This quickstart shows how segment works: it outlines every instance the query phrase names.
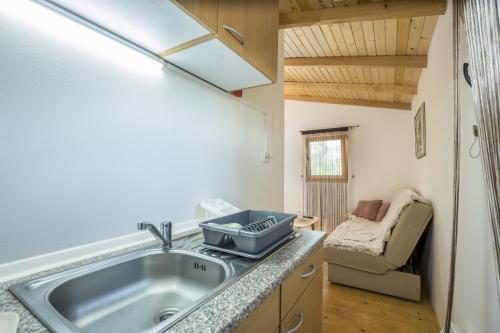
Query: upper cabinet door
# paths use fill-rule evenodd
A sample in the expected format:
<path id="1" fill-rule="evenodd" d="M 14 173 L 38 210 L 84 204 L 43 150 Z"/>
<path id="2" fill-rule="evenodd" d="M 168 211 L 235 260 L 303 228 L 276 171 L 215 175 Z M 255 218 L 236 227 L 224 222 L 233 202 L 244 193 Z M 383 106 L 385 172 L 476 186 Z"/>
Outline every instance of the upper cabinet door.
<path id="1" fill-rule="evenodd" d="M 79 15 L 96 23 L 113 32 L 126 38 L 152 52 L 159 54 L 173 48 L 211 33 L 206 27 L 200 24 L 176 4 L 169 0 L 52 0 L 57 4 Z"/>
<path id="2" fill-rule="evenodd" d="M 278 0 L 219 0 L 218 33 L 219 38 L 227 45 L 242 57 L 248 61 L 274 82 L 277 80 L 277 59 L 278 37 L 279 13 L 279 4 Z"/>
<path id="3" fill-rule="evenodd" d="M 213 33 L 216 35 L 218 27 L 218 4 L 219 0 L 171 0 L 178 4 L 186 10 L 196 19 Z"/>

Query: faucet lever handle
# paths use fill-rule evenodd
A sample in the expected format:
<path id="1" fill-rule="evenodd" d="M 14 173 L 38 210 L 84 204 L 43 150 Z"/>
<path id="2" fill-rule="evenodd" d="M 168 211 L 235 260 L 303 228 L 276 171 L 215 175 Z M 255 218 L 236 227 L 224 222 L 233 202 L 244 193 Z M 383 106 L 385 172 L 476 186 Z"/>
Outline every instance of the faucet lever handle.
<path id="1" fill-rule="evenodd" d="M 162 232 L 166 231 L 166 232 L 170 231 L 171 233 L 172 227 L 172 222 L 170 221 L 165 221 L 160 223 L 160 228 Z"/>
<path id="2" fill-rule="evenodd" d="M 172 222 L 170 221 L 164 221 L 166 222 L 161 222 L 160 227 L 161 232 L 165 240 L 170 244 L 171 244 L 172 238 Z"/>
<path id="3" fill-rule="evenodd" d="M 150 224 L 149 222 L 145 221 L 143 222 L 141 222 L 137 223 L 137 229 L 140 230 L 146 230 L 148 225 Z"/>

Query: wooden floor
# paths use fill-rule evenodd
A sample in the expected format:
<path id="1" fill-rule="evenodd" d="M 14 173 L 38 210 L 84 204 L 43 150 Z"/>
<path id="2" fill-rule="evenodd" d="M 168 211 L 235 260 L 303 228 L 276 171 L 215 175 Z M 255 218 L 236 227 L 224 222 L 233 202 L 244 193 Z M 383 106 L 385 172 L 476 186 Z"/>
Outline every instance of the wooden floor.
<path id="1" fill-rule="evenodd" d="M 438 324 L 431 306 L 427 298 L 419 303 L 339 285 L 330 283 L 327 276 L 327 268 L 326 263 L 324 268 L 323 293 L 323 333 L 350 333 L 354 332 L 381 333 L 434 333 L 439 332 Z"/>

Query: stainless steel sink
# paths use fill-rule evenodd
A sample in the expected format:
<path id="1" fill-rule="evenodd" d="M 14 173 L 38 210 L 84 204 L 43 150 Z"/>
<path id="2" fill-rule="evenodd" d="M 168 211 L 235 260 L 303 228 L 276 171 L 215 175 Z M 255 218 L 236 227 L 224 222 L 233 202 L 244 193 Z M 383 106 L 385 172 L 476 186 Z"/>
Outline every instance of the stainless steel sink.
<path id="1" fill-rule="evenodd" d="M 168 250 L 156 248 L 145 249 L 29 282 L 14 285 L 10 289 L 45 325 L 55 332 L 87 332 L 92 333 L 109 332 L 162 332 L 185 316 L 259 263 L 251 260 L 216 254 L 210 255 L 190 250 Z"/>

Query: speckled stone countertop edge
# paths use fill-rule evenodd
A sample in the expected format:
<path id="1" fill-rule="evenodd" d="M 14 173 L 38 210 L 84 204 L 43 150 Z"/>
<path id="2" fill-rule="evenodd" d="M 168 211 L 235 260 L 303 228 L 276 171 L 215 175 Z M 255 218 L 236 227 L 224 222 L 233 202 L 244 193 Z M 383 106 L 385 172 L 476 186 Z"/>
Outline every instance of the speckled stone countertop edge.
<path id="1" fill-rule="evenodd" d="M 292 272 L 296 270 L 315 249 L 322 245 L 326 234 L 322 232 L 315 232 L 307 231 L 299 238 L 273 254 L 263 263 L 219 294 L 199 307 L 196 311 L 180 321 L 166 332 L 184 333 L 199 332 L 222 333 L 231 332 L 255 310 Z"/>
<path id="2" fill-rule="evenodd" d="M 321 245 L 326 235 L 321 232 L 302 231 L 302 236 L 275 252 L 256 268 L 231 285 L 170 328 L 167 332 L 189 333 L 194 332 L 231 332 L 263 302 L 314 250 Z M 36 279 L 117 256 L 128 252 L 153 246 L 156 242 L 149 242 L 97 256 L 8 281 L 0 283 L 0 312 L 6 312 L 10 311 L 18 313 L 20 317 L 18 333 L 43 333 L 50 331 L 8 291 L 9 286 L 22 282 Z"/>

